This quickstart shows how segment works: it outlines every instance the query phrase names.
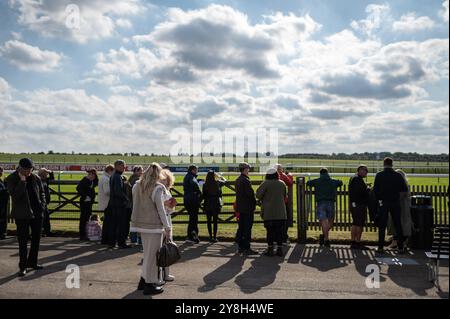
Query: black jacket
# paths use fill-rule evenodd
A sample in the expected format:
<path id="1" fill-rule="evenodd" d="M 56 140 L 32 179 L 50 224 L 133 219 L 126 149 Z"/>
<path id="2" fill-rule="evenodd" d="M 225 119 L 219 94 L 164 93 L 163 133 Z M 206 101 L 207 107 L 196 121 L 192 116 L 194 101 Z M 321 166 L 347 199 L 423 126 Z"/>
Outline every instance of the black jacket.
<path id="1" fill-rule="evenodd" d="M 110 179 L 110 198 L 109 205 L 112 207 L 119 207 L 124 208 L 129 206 L 129 201 L 126 181 L 124 180 L 121 173 L 115 172 Z"/>
<path id="2" fill-rule="evenodd" d="M 9 200 L 9 195 L 6 184 L 0 179 L 0 213 L 4 213 L 7 209 Z"/>
<path id="3" fill-rule="evenodd" d="M 34 192 L 35 198 L 37 198 L 38 204 L 37 211 L 32 209 L 26 181 L 21 180 L 17 171 L 7 177 L 5 181 L 7 186 L 8 191 L 11 196 L 12 202 L 12 207 L 11 214 L 14 219 L 23 220 L 27 220 L 37 218 L 42 218 L 46 201 L 45 194 L 41 180 L 37 175 L 33 174 L 31 176 L 31 186 Z"/>
<path id="4" fill-rule="evenodd" d="M 218 180 L 218 192 L 216 193 L 209 193 L 206 188 L 206 184 L 203 185 L 203 188 L 202 197 L 204 201 L 204 210 L 207 212 L 216 212 L 220 210 L 221 209 L 222 187 L 226 184 Z"/>
<path id="5" fill-rule="evenodd" d="M 368 206 L 369 202 L 369 198 L 370 190 L 365 182 L 363 178 L 358 175 L 354 175 L 350 180 L 349 185 L 349 193 L 350 203 L 355 203 L 358 205 Z"/>
<path id="6" fill-rule="evenodd" d="M 384 170 L 378 173 L 375 178 L 374 187 L 375 197 L 379 200 L 391 203 L 400 201 L 400 193 L 409 191 L 407 185 L 404 179 L 401 175 L 391 168 L 385 168 Z"/>
<path id="7" fill-rule="evenodd" d="M 191 173 L 188 173 L 184 178 L 183 182 L 184 200 L 184 204 L 193 205 L 200 205 L 201 201 L 202 193 L 199 186 L 198 182 L 196 180 L 196 176 Z"/>
<path id="8" fill-rule="evenodd" d="M 94 203 L 96 195 L 95 187 L 98 186 L 98 178 L 93 181 L 90 180 L 86 177 L 84 177 L 79 183 L 77 187 L 77 191 L 80 196 L 81 196 L 80 201 L 82 202 L 86 202 L 86 198 L 90 196 L 90 203 Z"/>
<path id="9" fill-rule="evenodd" d="M 252 187 L 250 179 L 246 175 L 242 174 L 237 178 L 235 183 L 236 187 L 236 205 L 237 211 L 241 214 L 253 214 L 256 208 L 256 202 L 255 193 Z"/>

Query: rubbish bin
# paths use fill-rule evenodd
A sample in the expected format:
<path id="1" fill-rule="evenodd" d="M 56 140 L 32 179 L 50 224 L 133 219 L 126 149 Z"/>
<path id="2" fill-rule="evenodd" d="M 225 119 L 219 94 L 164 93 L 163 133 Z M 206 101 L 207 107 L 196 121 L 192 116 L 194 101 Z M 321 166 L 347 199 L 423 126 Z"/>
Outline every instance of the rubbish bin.
<path id="1" fill-rule="evenodd" d="M 430 196 L 422 195 L 418 195 L 416 196 L 412 196 L 411 208 L 411 212 L 414 229 L 411 239 L 411 248 L 415 249 L 426 250 L 430 250 L 432 246 L 433 239 L 434 217 L 434 210 L 432 206 L 432 200 Z"/>

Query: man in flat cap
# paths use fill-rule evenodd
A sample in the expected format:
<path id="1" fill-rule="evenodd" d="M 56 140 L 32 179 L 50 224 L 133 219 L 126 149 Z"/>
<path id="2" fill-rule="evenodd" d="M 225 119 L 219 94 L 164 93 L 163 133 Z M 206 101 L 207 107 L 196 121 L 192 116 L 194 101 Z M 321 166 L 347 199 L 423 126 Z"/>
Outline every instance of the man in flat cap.
<path id="1" fill-rule="evenodd" d="M 7 189 L 12 199 L 12 209 L 11 214 L 15 221 L 17 228 L 17 234 L 19 245 L 19 269 L 18 276 L 22 277 L 26 275 L 28 268 L 39 270 L 43 268 L 38 262 L 38 254 L 42 229 L 43 215 L 46 203 L 45 192 L 41 181 L 39 177 L 33 173 L 33 162 L 29 159 L 25 158 L 20 160 L 18 169 L 6 178 Z M 31 231 L 31 245 L 29 255 L 28 252 L 28 239 Z"/>

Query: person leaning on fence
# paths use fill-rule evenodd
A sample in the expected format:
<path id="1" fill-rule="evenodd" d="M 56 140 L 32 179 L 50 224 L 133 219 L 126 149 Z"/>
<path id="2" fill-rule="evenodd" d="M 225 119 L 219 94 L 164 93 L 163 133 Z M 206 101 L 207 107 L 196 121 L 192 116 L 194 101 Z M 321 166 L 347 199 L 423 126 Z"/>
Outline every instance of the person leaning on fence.
<path id="1" fill-rule="evenodd" d="M 127 190 L 127 186 L 122 176 L 125 170 L 125 162 L 121 160 L 117 160 L 114 165 L 115 170 L 110 180 L 110 194 L 109 209 L 111 209 L 111 222 L 108 234 L 108 244 L 110 248 L 114 248 L 116 244 L 122 249 L 131 248 L 126 242 L 129 229 L 129 220 L 130 216 L 128 215 L 129 201 Z"/>
<path id="2" fill-rule="evenodd" d="M 258 255 L 259 253 L 251 249 L 251 243 L 252 229 L 254 221 L 254 214 L 256 207 L 256 203 L 255 194 L 249 176 L 251 166 L 247 163 L 239 163 L 240 176 L 236 180 L 235 184 L 236 190 L 236 208 L 239 213 L 239 220 L 238 239 L 237 237 L 239 248 L 238 253 L 243 254 L 248 256 L 253 255 Z"/>
<path id="3" fill-rule="evenodd" d="M 8 209 L 9 195 L 6 184 L 5 183 L 2 179 L 3 173 L 3 169 L 4 168 L 0 167 L 0 240 L 4 240 L 6 237 L 7 228 L 8 220 Z"/>
<path id="4" fill-rule="evenodd" d="M 99 219 L 97 214 L 90 215 L 90 219 L 86 226 L 86 231 L 88 240 L 91 241 L 99 241 L 101 240 L 102 232 L 102 227 L 100 224 Z"/>
<path id="5" fill-rule="evenodd" d="M 205 182 L 203 186 L 202 193 L 203 198 L 204 202 L 204 208 L 207 218 L 207 225 L 209 236 L 209 241 L 212 243 L 217 243 L 218 221 L 219 216 L 223 205 L 222 194 L 222 188 L 225 184 L 226 180 L 215 172 L 211 170 L 207 174 Z"/>
<path id="6" fill-rule="evenodd" d="M 29 159 L 25 158 L 20 160 L 18 169 L 6 178 L 6 182 L 7 188 L 12 200 L 12 207 L 11 214 L 15 221 L 17 228 L 17 234 L 19 245 L 19 268 L 18 277 L 26 276 L 27 268 L 37 270 L 44 269 L 38 262 L 38 255 L 42 229 L 43 214 L 46 201 L 45 194 L 40 178 L 33 173 L 33 162 Z M 31 231 L 31 247 L 28 255 L 28 243 Z"/>
<path id="7" fill-rule="evenodd" d="M 137 182 L 133 188 L 133 207 L 131 231 L 140 233 L 142 238 L 144 255 L 142 267 L 142 275 L 137 289 L 142 291 L 146 295 L 163 293 L 162 283 L 159 277 L 160 270 L 157 264 L 157 253 L 162 246 L 164 236 L 170 239 L 172 229 L 168 222 L 166 209 L 164 203 L 165 186 L 160 183 L 162 170 L 158 163 L 153 163 L 144 173 L 141 179 Z"/>
<path id="8" fill-rule="evenodd" d="M 143 167 L 139 165 L 138 166 L 134 166 L 132 170 L 132 174 L 127 182 L 131 190 L 135 184 L 141 177 L 143 173 Z M 133 244 L 142 244 L 142 242 L 137 233 L 133 232 L 130 232 L 130 242 Z M 130 201 L 131 205 L 131 212 L 132 210 L 132 200 Z M 132 198 L 132 195 L 128 197 Z"/>
<path id="9" fill-rule="evenodd" d="M 328 169 L 322 168 L 320 172 L 320 177 L 316 179 L 307 182 L 307 187 L 315 187 L 315 196 L 317 215 L 321 225 L 323 234 L 321 235 L 319 240 L 320 246 L 330 247 L 329 232 L 333 228 L 335 213 L 335 206 L 337 194 L 337 189 L 343 186 L 342 181 L 332 179 L 329 174 Z"/>
<path id="10" fill-rule="evenodd" d="M 411 214 L 411 194 L 408 179 L 405 172 L 400 169 L 395 171 L 402 175 L 407 185 L 408 191 L 400 193 L 401 217 L 401 223 L 404 240 L 405 242 L 412 235 L 414 227 Z M 398 248 L 398 238 L 395 229 L 393 221 L 391 216 L 389 216 L 388 225 L 388 235 L 392 235 L 392 240 L 391 244 L 388 248 L 394 249 Z"/>
<path id="11" fill-rule="evenodd" d="M 184 196 L 184 205 L 189 215 L 189 222 L 187 230 L 187 237 L 186 241 L 192 243 L 198 243 L 200 242 L 199 238 L 198 219 L 201 201 L 201 196 L 202 196 L 199 184 L 197 178 L 198 170 L 197 166 L 193 165 L 188 168 L 188 172 L 184 178 L 183 182 Z"/>
<path id="12" fill-rule="evenodd" d="M 88 241 L 86 234 L 86 226 L 92 213 L 93 205 L 95 201 L 96 193 L 95 188 L 97 187 L 98 183 L 97 171 L 94 169 L 90 169 L 86 171 L 88 175 L 81 180 L 78 184 L 76 189 L 80 197 L 80 208 L 79 231 L 79 237 L 81 241 Z"/>
<path id="13" fill-rule="evenodd" d="M 283 181 L 279 180 L 279 176 L 276 169 L 272 168 L 267 171 L 265 180 L 258 188 L 256 192 L 256 197 L 261 203 L 261 216 L 264 222 L 264 225 L 267 231 L 267 239 L 268 249 L 265 254 L 271 257 L 275 255 L 274 250 L 274 244 L 277 244 L 276 254 L 281 257 L 283 256 L 283 249 L 282 249 L 285 232 L 285 228 L 287 217 L 286 207 L 287 195 L 286 185 Z"/>
<path id="14" fill-rule="evenodd" d="M 287 218 L 283 236 L 283 244 L 288 245 L 290 244 L 289 239 L 289 228 L 294 226 L 293 219 L 293 211 L 292 198 L 289 198 L 289 194 L 293 194 L 293 190 L 294 180 L 293 176 L 289 173 L 286 173 L 281 164 L 274 165 L 278 173 L 279 179 L 285 183 L 288 189 L 288 198 L 286 202 L 286 206 Z"/>
<path id="15" fill-rule="evenodd" d="M 171 191 L 173 187 L 175 182 L 175 178 L 172 172 L 163 164 L 160 164 L 162 169 L 160 177 L 160 183 L 165 186 L 163 194 L 164 207 L 165 207 L 168 224 L 171 228 L 173 226 L 172 221 L 171 215 L 175 212 L 175 208 L 177 204 L 176 199 L 172 196 Z M 163 271 L 164 275 L 164 282 L 171 282 L 175 280 L 175 277 L 170 274 L 170 267 L 166 267 Z M 170 234 L 170 240 L 173 241 L 173 231 Z"/>
<path id="16" fill-rule="evenodd" d="M 350 210 L 353 222 L 351 233 L 351 249 L 365 249 L 366 247 L 362 245 L 361 238 L 366 221 L 368 212 L 370 189 L 364 180 L 368 174 L 368 168 L 364 165 L 360 165 L 357 170 L 357 173 L 349 180 L 349 192 Z"/>
<path id="17" fill-rule="evenodd" d="M 41 179 L 45 193 L 46 197 L 46 203 L 44 211 L 43 226 L 43 237 L 49 237 L 53 235 L 51 231 L 50 215 L 49 212 L 48 205 L 49 205 L 51 201 L 51 197 L 49 185 L 48 186 L 49 182 L 54 181 L 54 174 L 52 171 L 48 170 L 45 168 L 40 168 L 38 171 L 38 175 Z"/>
<path id="18" fill-rule="evenodd" d="M 404 177 L 393 169 L 393 158 L 384 158 L 384 170 L 378 173 L 375 178 L 374 186 L 374 190 L 379 206 L 377 221 L 379 233 L 378 250 L 379 253 L 383 253 L 385 244 L 385 235 L 389 214 L 392 218 L 398 242 L 398 251 L 400 254 L 405 253 L 403 231 L 401 221 L 401 211 L 400 194 L 409 191 Z"/>
<path id="19" fill-rule="evenodd" d="M 109 228 L 111 223 L 111 212 L 108 208 L 110 196 L 110 179 L 114 171 L 114 166 L 110 164 L 105 167 L 105 168 L 103 173 L 99 181 L 98 190 L 98 210 L 104 213 L 103 217 L 103 222 L 101 244 L 105 245 L 109 244 L 108 235 L 110 232 Z"/>

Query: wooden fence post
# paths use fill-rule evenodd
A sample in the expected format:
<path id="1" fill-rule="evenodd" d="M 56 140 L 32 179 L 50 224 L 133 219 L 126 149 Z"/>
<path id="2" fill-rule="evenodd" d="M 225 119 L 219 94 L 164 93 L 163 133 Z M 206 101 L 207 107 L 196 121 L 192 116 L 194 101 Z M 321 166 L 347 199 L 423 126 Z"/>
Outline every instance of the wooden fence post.
<path id="1" fill-rule="evenodd" d="M 306 212 L 305 187 L 305 179 L 302 177 L 297 177 L 296 183 L 297 195 L 297 223 L 298 243 L 305 244 L 307 240 L 307 228 L 308 226 Z"/>

